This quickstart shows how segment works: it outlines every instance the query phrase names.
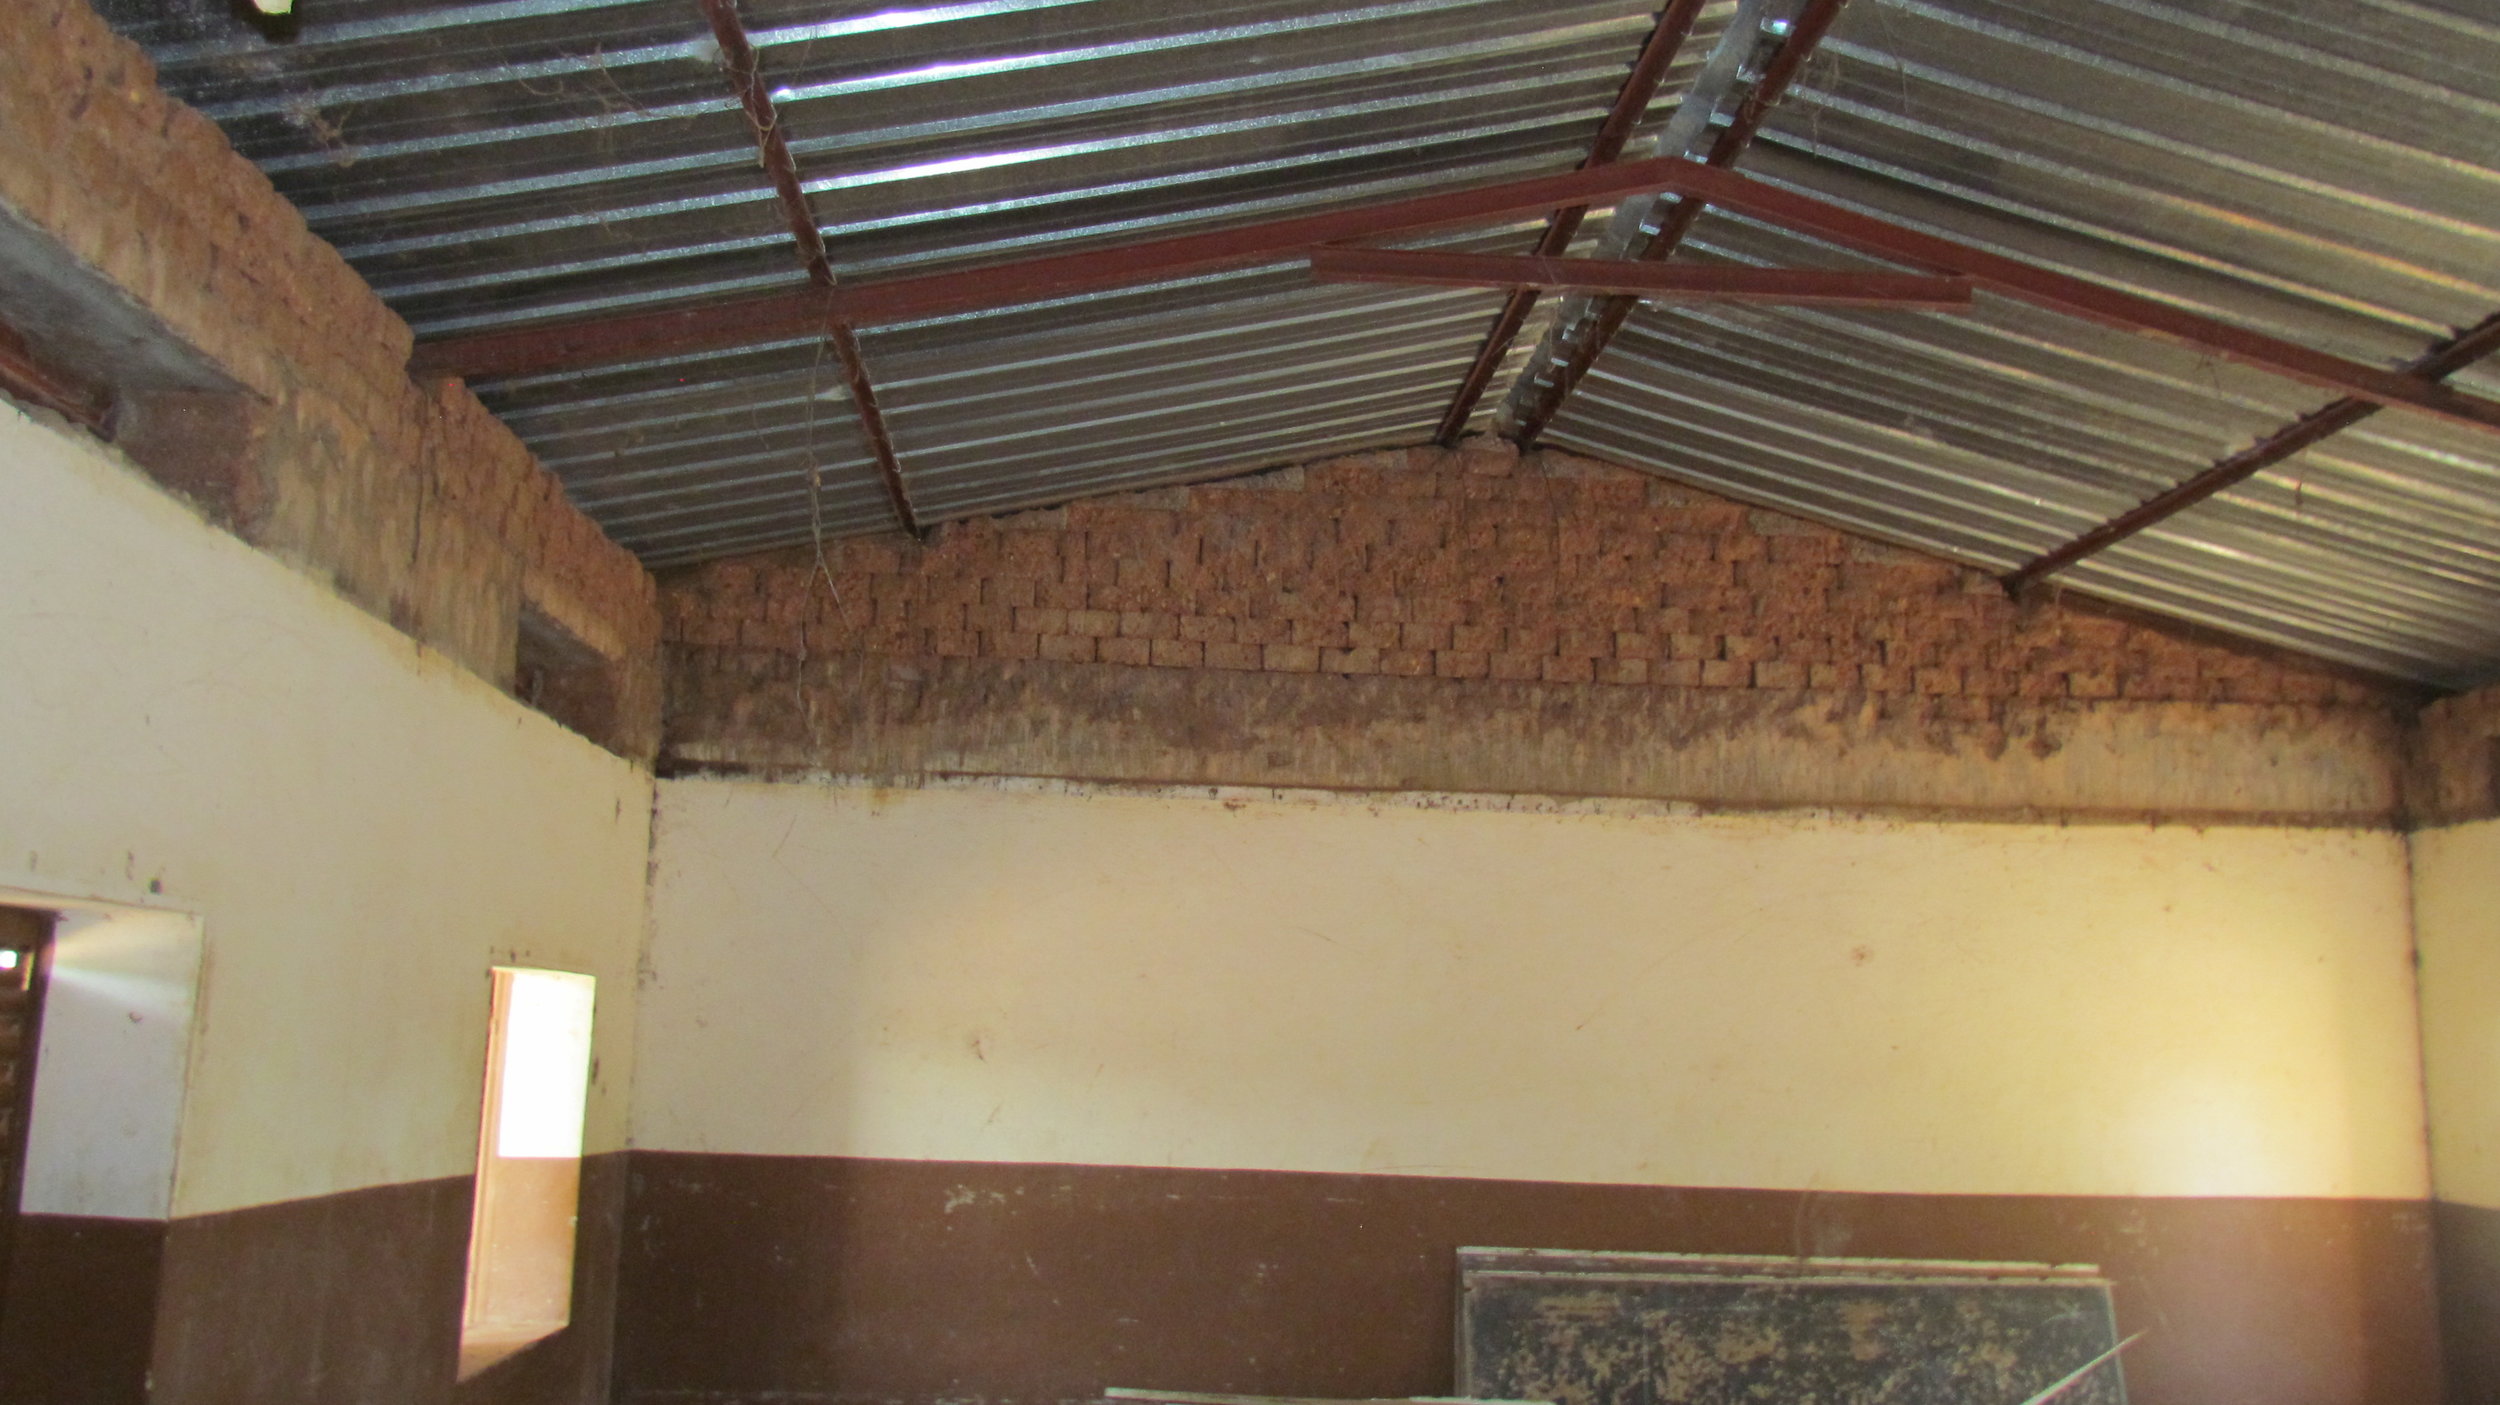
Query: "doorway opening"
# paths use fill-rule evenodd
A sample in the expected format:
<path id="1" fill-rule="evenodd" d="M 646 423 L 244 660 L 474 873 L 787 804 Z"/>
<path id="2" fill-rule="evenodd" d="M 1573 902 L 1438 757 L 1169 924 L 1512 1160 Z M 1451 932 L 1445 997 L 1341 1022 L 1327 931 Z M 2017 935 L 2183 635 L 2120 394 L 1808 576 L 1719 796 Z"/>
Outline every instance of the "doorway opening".
<path id="1" fill-rule="evenodd" d="M 590 1071 L 595 978 L 580 973 L 498 966 L 493 969 L 489 1032 L 459 1375 L 464 1379 L 565 1328 L 570 1322 L 584 1122 Z"/>

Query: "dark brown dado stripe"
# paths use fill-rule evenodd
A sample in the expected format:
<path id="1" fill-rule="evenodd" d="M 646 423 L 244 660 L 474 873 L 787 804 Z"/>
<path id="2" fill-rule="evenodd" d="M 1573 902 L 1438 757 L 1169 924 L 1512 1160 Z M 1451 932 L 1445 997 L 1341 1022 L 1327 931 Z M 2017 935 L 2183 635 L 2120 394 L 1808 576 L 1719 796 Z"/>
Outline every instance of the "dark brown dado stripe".
<path id="1" fill-rule="evenodd" d="M 150 1353 L 166 1226 L 158 1221 L 31 1214 L 19 1218 L 8 1280 L 0 1297 L 0 1402 L 12 1405 L 140 1405 L 147 1400 Z"/>
<path id="2" fill-rule="evenodd" d="M 1864 1195 L 1264 1172 L 634 1153 L 618 1314 L 620 1401 L 1036 1405 L 1089 1398 L 1106 1385 L 1305 1396 L 1391 1397 L 1450 1391 L 1455 1250 L 1463 1245 L 2091 1261 L 2115 1278 L 2122 1329 L 2149 1333 L 2127 1362 L 2131 1398 L 2141 1405 L 2413 1405 L 2436 1398 L 2440 1380 L 2429 1213 L 2419 1201 Z"/>
<path id="3" fill-rule="evenodd" d="M 311 1405 L 316 1401 L 439 1401 L 449 1393 L 456 1356 L 470 1199 L 467 1177 L 378 1187 L 179 1220 L 169 1227 L 155 1366 L 159 1386 L 153 1405 Z"/>
<path id="4" fill-rule="evenodd" d="M 472 1190 L 466 1177 L 394 1185 L 183 1219 L 161 1227 L 161 1271 L 152 1262 L 145 1281 L 154 1294 L 153 1350 L 141 1322 L 137 1349 L 140 1371 L 154 1375 L 147 1405 L 516 1405 L 606 1401 L 617 1251 L 626 1169 L 621 1156 L 586 1158 L 575 1283 L 575 1326 L 464 1383 L 454 1383 Z M 133 1395 L 49 1394 L 0 1398 L 68 1402 L 141 1400 Z"/>
<path id="5" fill-rule="evenodd" d="M 2447 1367 L 2447 1399 L 2454 1405 L 2487 1405 L 2500 1400 L 2500 1210 L 2437 1201 L 2432 1207 L 2437 1253 L 2442 1335 Z"/>

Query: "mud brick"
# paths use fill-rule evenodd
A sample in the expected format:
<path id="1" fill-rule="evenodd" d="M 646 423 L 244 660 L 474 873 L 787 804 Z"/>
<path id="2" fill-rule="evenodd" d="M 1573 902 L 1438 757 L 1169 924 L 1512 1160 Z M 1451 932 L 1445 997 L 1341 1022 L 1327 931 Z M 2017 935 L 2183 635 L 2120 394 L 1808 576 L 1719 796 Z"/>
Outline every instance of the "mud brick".
<path id="1" fill-rule="evenodd" d="M 1348 646 L 1359 648 L 1392 649 L 1400 646 L 1404 626 L 1391 622 L 1375 623 L 1356 623 L 1347 627 Z"/>
<path id="2" fill-rule="evenodd" d="M 1348 674 L 1370 674 L 1380 671 L 1381 651 L 1376 648 L 1365 647 L 1351 648 L 1328 648 L 1321 650 L 1320 671 Z"/>
<path id="3" fill-rule="evenodd" d="M 1058 634 L 1046 634 L 1039 637 L 1039 656 L 1046 660 L 1065 662 L 1093 662 L 1097 657 L 1097 640 L 1091 636 Z"/>
<path id="4" fill-rule="evenodd" d="M 1218 616 L 1193 614 L 1178 617 L 1178 637 L 1183 640 L 1200 643 L 1231 642 L 1235 639 L 1237 624 L 1233 619 Z"/>
<path id="5" fill-rule="evenodd" d="M 1178 617 L 1170 613 L 1151 611 L 1128 611 L 1121 614 L 1119 622 L 1119 634 L 1123 637 L 1157 640 L 1178 639 Z"/>

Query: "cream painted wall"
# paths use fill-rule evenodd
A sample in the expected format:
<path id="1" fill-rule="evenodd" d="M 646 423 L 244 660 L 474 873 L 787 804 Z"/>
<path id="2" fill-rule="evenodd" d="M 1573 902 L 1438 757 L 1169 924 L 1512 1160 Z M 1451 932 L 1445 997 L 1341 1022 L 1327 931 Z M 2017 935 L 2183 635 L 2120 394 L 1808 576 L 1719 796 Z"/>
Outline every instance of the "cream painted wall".
<path id="1" fill-rule="evenodd" d="M 109 454 L 0 406 L 0 888 L 186 910 L 202 917 L 206 951 L 172 1208 L 186 1215 L 406 1180 L 465 1174 L 473 1166 L 491 964 L 500 961 L 582 970 L 599 977 L 599 1070 L 588 1119 L 592 1151 L 621 1145 L 630 1093 L 634 976 L 642 930 L 650 798 L 648 776 L 521 706 L 277 562 L 208 526 Z"/>
<path id="2" fill-rule="evenodd" d="M 1585 1181 L 1919 1192 L 2420 1197 L 2426 1180 L 2403 840 L 2384 833 L 2244 828 L 2038 827 L 1596 809 L 1533 812 L 1312 796 L 1135 794 L 1029 785 L 911 789 L 685 779 L 662 783 L 634 1139 L 640 1147 L 756 1153 L 1394 1172 Z"/>
<path id="3" fill-rule="evenodd" d="M 2421 959 L 2422 1014 L 2435 1193 L 2446 1200 L 2500 1210 L 2500 819 L 2418 832 L 2412 838 L 2415 910 Z"/>

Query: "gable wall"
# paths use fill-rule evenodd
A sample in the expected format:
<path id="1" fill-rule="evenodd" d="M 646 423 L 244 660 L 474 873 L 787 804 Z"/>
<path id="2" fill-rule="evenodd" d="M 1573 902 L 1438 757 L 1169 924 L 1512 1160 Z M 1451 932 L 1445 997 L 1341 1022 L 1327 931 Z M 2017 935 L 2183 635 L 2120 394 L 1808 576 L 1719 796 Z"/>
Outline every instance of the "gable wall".
<path id="1" fill-rule="evenodd" d="M 893 537 L 828 543 L 823 571 L 808 548 L 696 567 L 667 577 L 661 602 L 673 655 L 666 764 L 682 769 L 1005 774 L 1079 779 L 1618 796 L 1751 805 L 1821 804 L 1991 813 L 2271 817 L 2388 824 L 2398 813 L 2403 692 L 2316 662 L 2048 602 L 2013 603 L 1985 575 L 1585 459 L 1484 449 L 1389 451 L 943 528 L 926 548 Z"/>
<path id="2" fill-rule="evenodd" d="M 661 582 L 672 660 L 636 1130 L 638 1189 L 620 1289 L 619 1387 L 631 1401 L 707 1391 L 807 1400 L 1068 1400 L 1107 1386 L 1345 1396 L 1448 1392 L 1456 1245 L 2086 1260 L 2108 1268 L 2124 1323 L 2153 1330 L 2127 1368 L 2139 1402 L 2410 1402 L 2436 1391 L 2437 1349 L 2401 813 L 2405 694 L 2322 664 L 2048 601 L 2012 603 L 1981 575 L 1568 454 L 1388 452 L 941 528 L 930 544 L 859 540 L 692 568 Z"/>

